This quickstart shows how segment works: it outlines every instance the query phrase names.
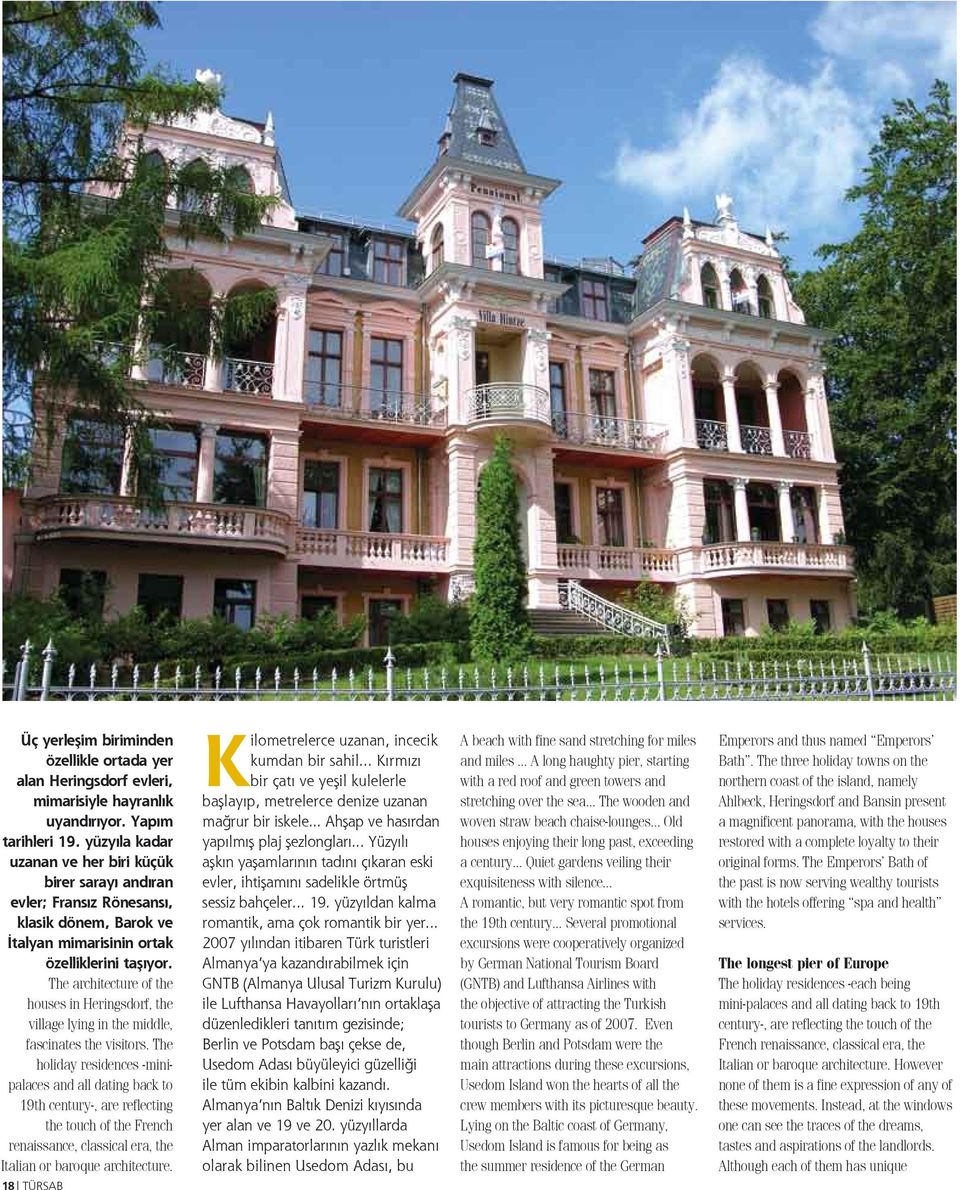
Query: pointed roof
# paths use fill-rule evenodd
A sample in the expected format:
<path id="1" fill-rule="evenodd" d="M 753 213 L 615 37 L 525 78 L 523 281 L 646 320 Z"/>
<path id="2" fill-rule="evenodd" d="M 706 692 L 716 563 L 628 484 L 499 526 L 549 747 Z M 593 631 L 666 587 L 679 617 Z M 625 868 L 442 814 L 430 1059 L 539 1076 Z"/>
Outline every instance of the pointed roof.
<path id="1" fill-rule="evenodd" d="M 493 80 L 459 71 L 453 78 L 455 86 L 454 98 L 439 139 L 440 153 L 433 165 L 398 211 L 405 218 L 411 217 L 416 202 L 442 171 L 452 166 L 458 167 L 465 173 L 534 188 L 545 194 L 551 193 L 560 184 L 555 180 L 528 173 L 493 93 Z"/>
<path id="2" fill-rule="evenodd" d="M 446 155 L 472 163 L 490 165 L 522 174 L 526 172 L 521 158 L 494 96 L 492 80 L 460 72 L 453 79 L 456 89 L 449 115 L 451 136 Z M 492 143 L 482 143 L 479 134 L 482 130 L 492 137 Z"/>

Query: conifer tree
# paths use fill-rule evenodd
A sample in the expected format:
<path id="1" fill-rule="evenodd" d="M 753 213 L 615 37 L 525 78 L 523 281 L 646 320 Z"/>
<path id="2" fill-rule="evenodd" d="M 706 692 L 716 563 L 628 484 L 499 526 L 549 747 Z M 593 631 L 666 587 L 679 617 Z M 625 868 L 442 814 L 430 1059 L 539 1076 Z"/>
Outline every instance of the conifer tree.
<path id="1" fill-rule="evenodd" d="M 521 660 L 528 657 L 532 641 L 526 609 L 527 589 L 526 565 L 521 546 L 518 484 L 511 462 L 511 448 L 507 439 L 500 435 L 496 440 L 492 457 L 480 474 L 477 499 L 477 526 L 474 550 L 475 589 L 471 609 L 471 642 L 474 659 L 482 661 Z"/>

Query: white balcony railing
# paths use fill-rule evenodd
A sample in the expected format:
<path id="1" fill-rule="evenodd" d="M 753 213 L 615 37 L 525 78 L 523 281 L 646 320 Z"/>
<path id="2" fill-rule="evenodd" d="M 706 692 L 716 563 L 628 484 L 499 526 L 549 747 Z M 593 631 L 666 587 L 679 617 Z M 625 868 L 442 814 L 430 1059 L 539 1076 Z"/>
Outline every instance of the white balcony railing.
<path id="1" fill-rule="evenodd" d="M 271 395 L 273 388 L 274 364 L 270 362 L 249 360 L 229 357 L 223 359 L 222 390 L 255 395 Z"/>
<path id="2" fill-rule="evenodd" d="M 716 544 L 702 547 L 699 551 L 699 571 L 705 573 L 721 570 L 778 569 L 808 569 L 853 572 L 853 550 L 847 546 L 769 542 L 739 542 Z"/>
<path id="3" fill-rule="evenodd" d="M 490 383 L 468 389 L 466 393 L 466 421 L 471 422 L 504 421 L 520 420 L 550 424 L 549 394 L 540 387 L 518 383 Z"/>
<path id="4" fill-rule="evenodd" d="M 426 395 L 384 389 L 368 388 L 323 381 L 307 381 L 305 388 L 305 399 L 308 405 L 317 415 L 357 420 L 384 422 L 402 425 L 443 427 L 446 423 L 446 409 Z"/>
<path id="5" fill-rule="evenodd" d="M 729 448 L 726 423 L 713 420 L 700 419 L 696 420 L 696 434 L 698 447 L 705 450 L 726 452 Z"/>
<path id="6" fill-rule="evenodd" d="M 667 430 L 666 426 L 629 419 L 593 414 L 554 412 L 552 416 L 552 424 L 557 437 L 569 443 L 597 446 L 604 446 L 628 451 L 655 452 L 664 449 Z"/>
<path id="7" fill-rule="evenodd" d="M 746 453 L 760 455 L 773 455 L 771 429 L 768 427 L 740 424 L 741 449 Z"/>
<path id="8" fill-rule="evenodd" d="M 296 531 L 296 552 L 306 564 L 388 570 L 405 569 L 424 571 L 432 571 L 444 566 L 447 560 L 448 542 L 447 538 L 409 534 L 398 534 L 320 529 L 300 525 Z"/>
<path id="9" fill-rule="evenodd" d="M 275 548 L 287 550 L 290 520 L 286 514 L 268 509 L 227 505 L 191 503 L 170 503 L 158 508 L 142 506 L 134 498 L 109 495 L 71 495 L 48 497 L 38 501 L 29 517 L 30 526 L 39 539 L 55 537 L 99 536 L 119 539 L 125 537 L 188 540 Z"/>
<path id="10" fill-rule="evenodd" d="M 670 549 L 630 547 L 613 547 L 593 545 L 557 545 L 558 566 L 564 575 L 581 578 L 588 577 L 638 579 L 643 577 L 676 575 L 677 569 L 676 552 Z"/>
<path id="11" fill-rule="evenodd" d="M 572 580 L 560 584 L 559 593 L 561 606 L 593 622 L 606 631 L 622 635 L 661 640 L 664 649 L 669 653 L 669 632 L 666 625 L 605 599 Z"/>

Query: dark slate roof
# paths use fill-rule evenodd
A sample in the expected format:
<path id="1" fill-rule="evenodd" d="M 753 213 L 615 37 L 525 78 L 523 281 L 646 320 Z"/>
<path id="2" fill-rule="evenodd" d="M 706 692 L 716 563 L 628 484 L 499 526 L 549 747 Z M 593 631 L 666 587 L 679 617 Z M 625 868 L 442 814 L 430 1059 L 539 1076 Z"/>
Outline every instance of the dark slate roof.
<path id="1" fill-rule="evenodd" d="M 443 132 L 451 134 L 446 154 L 451 157 L 521 173 L 526 172 L 521 158 L 493 94 L 493 80 L 460 72 L 453 78 L 456 88 L 453 103 Z M 481 144 L 478 135 L 480 127 L 496 133 L 495 143 L 490 145 Z"/>

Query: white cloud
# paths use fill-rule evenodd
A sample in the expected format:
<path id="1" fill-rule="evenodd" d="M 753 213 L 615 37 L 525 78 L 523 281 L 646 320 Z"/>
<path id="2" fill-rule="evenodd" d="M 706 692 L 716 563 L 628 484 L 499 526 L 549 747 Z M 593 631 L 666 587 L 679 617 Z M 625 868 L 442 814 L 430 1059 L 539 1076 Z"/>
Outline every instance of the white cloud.
<path id="1" fill-rule="evenodd" d="M 735 195 L 737 213 L 743 225 L 762 228 L 766 223 L 796 229 L 828 226 L 836 221 L 842 193 L 857 180 L 875 126 L 871 105 L 854 97 L 839 84 L 828 62 L 805 84 L 780 79 L 755 58 L 731 57 L 722 64 L 713 83 L 693 110 L 679 115 L 665 146 L 642 150 L 627 144 L 620 149 L 613 176 L 620 184 L 697 207 L 722 188 Z"/>
<path id="2" fill-rule="evenodd" d="M 956 64 L 956 9 L 954 3 L 928 2 L 847 2 L 843 0 L 831 0 L 819 12 L 811 27 L 812 36 L 824 51 L 834 56 L 865 63 L 870 71 L 897 70 L 902 78 L 908 74 L 932 75 L 936 74 L 949 80 L 953 78 Z"/>

